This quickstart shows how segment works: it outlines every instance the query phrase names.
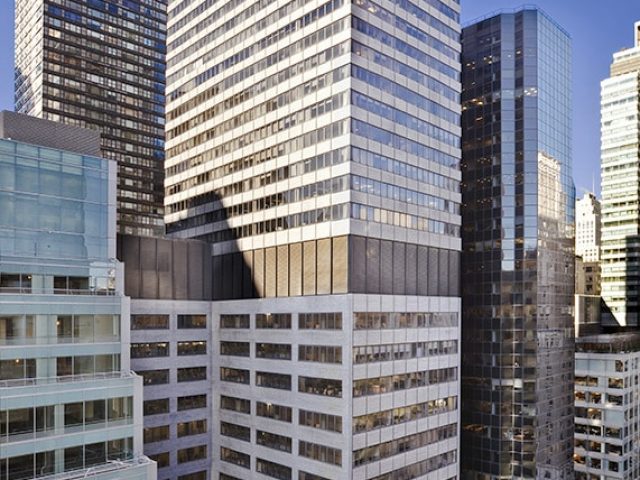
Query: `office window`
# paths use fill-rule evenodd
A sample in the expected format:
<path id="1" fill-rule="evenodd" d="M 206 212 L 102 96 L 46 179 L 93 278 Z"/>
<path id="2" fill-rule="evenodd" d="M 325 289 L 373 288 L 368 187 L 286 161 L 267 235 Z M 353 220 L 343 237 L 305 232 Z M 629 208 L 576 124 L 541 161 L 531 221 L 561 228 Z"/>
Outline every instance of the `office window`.
<path id="1" fill-rule="evenodd" d="M 177 410 L 180 411 L 202 408 L 206 408 L 207 404 L 207 394 L 199 394 L 201 395 L 196 395 L 180 397 L 177 398 Z"/>
<path id="2" fill-rule="evenodd" d="M 206 367 L 190 367 L 186 368 L 179 368 L 177 372 L 177 378 L 178 382 L 186 382 L 206 380 L 207 376 L 207 371 Z"/>
<path id="3" fill-rule="evenodd" d="M 251 429 L 248 427 L 226 422 L 221 421 L 220 426 L 220 431 L 222 435 L 242 440 L 242 441 L 251 442 Z"/>
<path id="4" fill-rule="evenodd" d="M 281 480 L 291 480 L 292 476 L 292 469 L 286 466 L 259 458 L 257 458 L 256 463 L 256 471 L 264 475 Z"/>
<path id="5" fill-rule="evenodd" d="M 309 329 L 332 330 L 342 330 L 342 314 L 338 312 L 336 313 L 299 313 L 299 329 Z"/>
<path id="6" fill-rule="evenodd" d="M 256 343 L 255 348 L 256 358 L 262 358 L 284 360 L 291 360 L 291 345 L 287 344 L 265 343 Z"/>
<path id="7" fill-rule="evenodd" d="M 258 444 L 270 448 L 287 452 L 291 453 L 292 449 L 292 441 L 290 437 L 285 436 L 263 431 L 257 430 L 256 443 Z"/>
<path id="8" fill-rule="evenodd" d="M 161 342 L 157 343 L 131 343 L 131 358 L 137 359 L 138 358 L 143 358 L 164 357 L 169 356 L 169 344 L 166 342 Z"/>
<path id="9" fill-rule="evenodd" d="M 299 350 L 298 357 L 299 361 L 315 362 L 322 363 L 329 363 L 342 364 L 342 347 L 338 346 L 301 345 L 299 345 Z"/>
<path id="10" fill-rule="evenodd" d="M 302 471 L 299 471 L 298 480 L 329 480 L 328 478 Z"/>
<path id="11" fill-rule="evenodd" d="M 192 473 L 178 476 L 178 480 L 208 480 L 207 471 L 199 471 Z"/>
<path id="12" fill-rule="evenodd" d="M 292 422 L 292 408 L 285 406 L 273 404 L 268 402 L 266 403 L 258 401 L 256 404 L 257 410 L 256 415 L 290 423 Z"/>
<path id="13" fill-rule="evenodd" d="M 184 449 L 178 450 L 177 455 L 179 465 L 180 464 L 207 458 L 207 445 L 200 445 Z"/>
<path id="14" fill-rule="evenodd" d="M 131 315 L 131 330 L 169 329 L 169 315 L 141 315 L 137 314 L 135 315 Z"/>
<path id="15" fill-rule="evenodd" d="M 227 448 L 221 446 L 220 453 L 220 459 L 223 461 L 234 464 L 240 466 L 244 468 L 250 469 L 251 466 L 250 455 Z"/>
<path id="16" fill-rule="evenodd" d="M 169 398 L 164 399 L 148 400 L 143 402 L 143 411 L 145 416 L 160 414 L 169 413 Z"/>
<path id="17" fill-rule="evenodd" d="M 169 424 L 164 426 L 150 427 L 144 428 L 143 432 L 144 442 L 146 444 L 166 440 L 168 440 L 170 435 L 169 430 Z"/>
<path id="18" fill-rule="evenodd" d="M 256 329 L 291 329 L 291 314 L 282 313 L 280 314 L 256 314 Z"/>
<path id="19" fill-rule="evenodd" d="M 339 466 L 342 466 L 342 454 L 341 450 L 327 446 L 304 441 L 299 441 L 299 455 L 305 457 L 322 462 Z"/>
<path id="20" fill-rule="evenodd" d="M 303 426 L 308 426 L 314 428 L 341 433 L 342 431 L 342 417 L 328 414 L 304 410 L 300 409 L 299 412 L 299 424 Z"/>
<path id="21" fill-rule="evenodd" d="M 233 356 L 248 357 L 250 356 L 250 342 L 245 342 L 221 341 L 220 344 L 220 354 L 223 355 Z"/>
<path id="22" fill-rule="evenodd" d="M 207 352 L 207 341 L 184 341 L 182 342 L 178 342 L 177 346 L 177 350 L 178 356 L 199 355 L 205 355 Z"/>
<path id="23" fill-rule="evenodd" d="M 250 315 L 220 315 L 220 328 L 225 329 L 246 329 L 250 328 Z"/>
<path id="24" fill-rule="evenodd" d="M 207 327 L 207 319 L 206 315 L 178 315 L 177 322 L 178 329 L 203 329 Z"/>
<path id="25" fill-rule="evenodd" d="M 160 453 L 152 455 L 148 455 L 149 458 L 157 462 L 157 467 L 160 468 L 166 467 L 170 465 L 170 453 L 168 452 L 162 452 L 164 453 Z"/>
<path id="26" fill-rule="evenodd" d="M 300 376 L 298 379 L 298 391 L 304 393 L 334 397 L 342 397 L 342 384 L 341 380 L 325 379 L 321 378 L 307 377 Z"/>
<path id="27" fill-rule="evenodd" d="M 224 396 L 223 394 L 220 398 L 220 408 L 222 409 L 234 411 L 242 413 L 250 414 L 251 408 L 251 401 L 246 399 Z"/>
<path id="28" fill-rule="evenodd" d="M 256 386 L 278 389 L 287 390 L 291 390 L 291 375 L 284 374 L 280 374 L 268 372 L 256 372 Z"/>
<path id="29" fill-rule="evenodd" d="M 164 369 L 162 370 L 157 370 L 137 371 L 138 374 L 143 377 L 143 385 L 146 386 L 165 384 L 169 383 L 169 369 Z"/>
<path id="30" fill-rule="evenodd" d="M 246 384 L 250 384 L 250 372 L 249 370 L 221 367 L 220 370 L 220 380 L 229 382 Z"/>
<path id="31" fill-rule="evenodd" d="M 195 420 L 187 422 L 182 423 L 178 423 L 177 428 L 177 436 L 179 437 L 195 435 L 202 434 L 207 432 L 207 422 L 205 418 L 201 420 Z"/>

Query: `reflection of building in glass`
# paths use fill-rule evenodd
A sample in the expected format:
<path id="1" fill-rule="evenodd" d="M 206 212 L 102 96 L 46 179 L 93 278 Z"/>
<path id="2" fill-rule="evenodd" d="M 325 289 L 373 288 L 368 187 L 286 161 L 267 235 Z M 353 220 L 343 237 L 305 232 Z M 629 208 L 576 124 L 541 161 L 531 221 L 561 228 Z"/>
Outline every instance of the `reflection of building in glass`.
<path id="1" fill-rule="evenodd" d="M 100 130 L 102 156 L 118 161 L 118 179 L 117 204 L 119 232 L 148 235 L 164 233 L 163 212 L 164 107 L 166 32 L 166 0 L 97 0 L 76 2 L 55 0 L 16 0 L 16 76 L 15 89 L 16 111 L 61 123 Z"/>
<path id="2" fill-rule="evenodd" d="M 461 465 L 464 479 L 573 479 L 573 322 L 572 315 L 574 284 L 574 189 L 571 177 L 570 50 L 569 36 L 542 11 L 528 8 L 487 18 L 463 29 L 463 121 L 463 313 L 462 444 Z"/>
<path id="3" fill-rule="evenodd" d="M 640 191 L 638 187 L 640 180 L 640 123 L 639 119 L 640 97 L 640 21 L 635 26 L 636 43 L 634 47 L 614 54 L 610 77 L 601 83 L 601 123 L 602 218 L 602 296 L 611 314 L 604 317 L 604 321 L 621 325 L 639 325 L 640 266 Z"/>
<path id="4" fill-rule="evenodd" d="M 576 339 L 575 370 L 575 480 L 587 480 L 595 478 L 630 480 L 640 478 L 640 465 L 638 461 L 640 450 L 637 439 L 640 426 L 640 417 L 636 413 L 640 404 L 640 389 L 637 380 L 640 370 L 640 334 L 636 332 L 592 335 Z"/>
<path id="5" fill-rule="evenodd" d="M 320 0 L 276 4 L 269 0 L 240 8 L 235 1 L 195 3 L 175 0 L 168 7 L 166 213 L 167 232 L 176 237 L 201 239 L 213 243 L 213 298 L 212 354 L 219 369 L 213 373 L 212 420 L 213 474 L 225 480 L 270 477 L 284 479 L 418 478 L 430 475 L 449 480 L 458 476 L 460 183 L 460 50 L 459 1 L 451 0 L 407 2 Z"/>
<path id="6" fill-rule="evenodd" d="M 0 479 L 57 478 L 63 478 L 132 479 L 155 478 L 155 464 L 142 455 L 142 380 L 129 370 L 128 317 L 128 299 L 123 296 L 121 264 L 115 261 L 115 190 L 116 164 L 91 154 L 99 149 L 99 135 L 90 131 L 2 111 L 0 118 Z"/>

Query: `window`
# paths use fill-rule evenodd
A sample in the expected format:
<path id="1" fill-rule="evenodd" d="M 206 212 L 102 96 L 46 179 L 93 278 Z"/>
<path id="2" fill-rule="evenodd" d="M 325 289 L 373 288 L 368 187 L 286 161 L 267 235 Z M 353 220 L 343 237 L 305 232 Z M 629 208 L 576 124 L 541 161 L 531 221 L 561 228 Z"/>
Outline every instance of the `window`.
<path id="1" fill-rule="evenodd" d="M 256 358 L 262 358 L 284 360 L 291 360 L 291 345 L 287 344 L 263 343 L 256 343 L 255 347 L 256 353 Z"/>
<path id="2" fill-rule="evenodd" d="M 177 322 L 178 329 L 202 329 L 207 327 L 207 319 L 206 315 L 178 315 Z"/>
<path id="3" fill-rule="evenodd" d="M 242 440 L 247 442 L 251 442 L 251 429 L 248 427 L 226 422 L 221 421 L 220 428 L 221 434 L 225 436 L 231 437 Z"/>
<path id="4" fill-rule="evenodd" d="M 131 330 L 167 329 L 169 328 L 169 315 L 131 315 Z"/>
<path id="5" fill-rule="evenodd" d="M 299 412 L 299 424 L 305 426 L 341 433 L 342 431 L 342 417 L 333 415 L 310 411 L 300 409 Z"/>
<path id="6" fill-rule="evenodd" d="M 177 398 L 177 410 L 181 411 L 193 409 L 204 408 L 207 406 L 207 394 L 199 394 L 201 395 L 196 395 L 180 397 Z"/>
<path id="7" fill-rule="evenodd" d="M 291 468 L 280 464 L 269 461 L 259 458 L 257 458 L 256 463 L 256 471 L 270 477 L 275 478 L 281 480 L 290 480 L 292 477 L 292 472 Z"/>
<path id="8" fill-rule="evenodd" d="M 178 476 L 178 480 L 208 480 L 207 471 L 199 471 L 197 472 Z"/>
<path id="9" fill-rule="evenodd" d="M 249 342 L 242 342 L 220 341 L 220 354 L 223 355 L 233 356 L 250 357 L 250 346 Z"/>
<path id="10" fill-rule="evenodd" d="M 220 367 L 220 380 L 229 382 L 246 384 L 250 384 L 250 374 L 249 370 L 245 370 L 232 368 Z"/>
<path id="11" fill-rule="evenodd" d="M 291 375 L 284 374 L 280 374 L 268 372 L 256 372 L 256 386 L 278 389 L 287 390 L 291 390 Z"/>
<path id="12" fill-rule="evenodd" d="M 166 342 L 162 342 L 158 343 L 131 343 L 131 358 L 138 359 L 136 358 L 141 358 L 164 357 L 169 356 L 169 344 Z"/>
<path id="13" fill-rule="evenodd" d="M 298 379 L 298 391 L 304 393 L 334 397 L 342 397 L 342 384 L 341 380 L 326 379 L 300 376 Z"/>
<path id="14" fill-rule="evenodd" d="M 342 330 L 342 314 L 338 312 L 339 313 L 313 313 L 299 314 L 299 329 L 309 329 L 332 330 Z"/>
<path id="15" fill-rule="evenodd" d="M 303 361 L 325 363 L 331 363 L 342 364 L 342 347 L 338 346 L 301 345 L 299 345 L 299 361 Z"/>
<path id="16" fill-rule="evenodd" d="M 220 452 L 220 459 L 223 461 L 234 464 L 240 466 L 244 468 L 250 469 L 251 465 L 250 456 L 247 454 L 243 453 L 223 447 L 221 447 Z"/>
<path id="17" fill-rule="evenodd" d="M 250 319 L 249 315 L 220 315 L 220 328 L 225 329 L 246 329 L 250 328 Z"/>
<path id="18" fill-rule="evenodd" d="M 299 471 L 299 473 L 298 480 L 329 480 L 328 478 L 302 471 Z"/>
<path id="19" fill-rule="evenodd" d="M 177 434 L 178 438 L 185 436 L 197 435 L 207 432 L 207 422 L 205 418 L 201 420 L 195 420 L 187 422 L 182 423 L 178 423 L 177 428 Z"/>
<path id="20" fill-rule="evenodd" d="M 164 453 L 160 453 L 153 455 L 148 455 L 150 459 L 156 461 L 158 465 L 156 467 L 161 468 L 166 467 L 170 465 L 170 453 L 168 452 L 162 452 Z"/>
<path id="21" fill-rule="evenodd" d="M 145 416 L 160 414 L 169 413 L 169 398 L 164 399 L 148 400 L 143 402 L 143 410 Z"/>
<path id="22" fill-rule="evenodd" d="M 342 454 L 341 450 L 326 446 L 304 441 L 299 441 L 299 455 L 305 457 L 322 462 L 340 466 L 342 465 Z"/>
<path id="23" fill-rule="evenodd" d="M 290 407 L 268 403 L 258 401 L 256 404 L 257 408 L 257 415 L 260 416 L 270 418 L 277 420 L 292 423 L 292 408 Z"/>
<path id="24" fill-rule="evenodd" d="M 7 360 L 0 360 L 0 380 L 9 380 L 16 379 L 35 378 L 36 376 L 36 359 L 17 359 Z"/>
<path id="25" fill-rule="evenodd" d="M 207 445 L 200 445 L 194 447 L 178 450 L 177 455 L 179 465 L 180 464 L 207 458 Z"/>
<path id="26" fill-rule="evenodd" d="M 256 329 L 291 329 L 291 314 L 256 314 Z"/>
<path id="27" fill-rule="evenodd" d="M 247 399 L 236 398 L 222 395 L 220 398 L 220 408 L 222 409 L 234 411 L 242 413 L 250 414 L 251 408 L 251 401 Z"/>
<path id="28" fill-rule="evenodd" d="M 263 431 L 258 430 L 257 433 L 256 443 L 264 446 L 270 448 L 287 452 L 291 453 L 292 447 L 292 441 L 290 437 L 285 436 Z"/>
<path id="29" fill-rule="evenodd" d="M 169 425 L 164 426 L 150 427 L 144 428 L 143 432 L 144 440 L 145 445 L 146 444 L 166 440 L 168 440 L 170 435 L 169 430 Z"/>
<path id="30" fill-rule="evenodd" d="M 169 372 L 168 368 L 163 370 L 156 370 L 138 371 L 137 373 L 143 377 L 143 385 L 146 386 L 165 384 L 169 383 Z"/>
<path id="31" fill-rule="evenodd" d="M 177 372 L 177 382 L 186 382 L 206 380 L 207 376 L 207 371 L 206 367 L 191 367 L 187 368 L 179 368 Z"/>
<path id="32" fill-rule="evenodd" d="M 177 349 L 178 356 L 197 355 L 205 355 L 207 352 L 207 345 L 206 341 L 185 341 L 183 342 L 178 342 Z"/>

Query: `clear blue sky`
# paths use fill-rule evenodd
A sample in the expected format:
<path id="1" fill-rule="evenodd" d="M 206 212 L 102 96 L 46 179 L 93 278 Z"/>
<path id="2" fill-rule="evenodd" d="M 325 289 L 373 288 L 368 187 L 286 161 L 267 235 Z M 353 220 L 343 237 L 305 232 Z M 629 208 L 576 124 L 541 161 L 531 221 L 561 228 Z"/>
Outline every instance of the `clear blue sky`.
<path id="1" fill-rule="evenodd" d="M 573 39 L 574 73 L 573 89 L 574 93 L 574 128 L 573 171 L 578 194 L 584 189 L 590 189 L 594 178 L 597 192 L 599 188 L 599 81 L 607 77 L 612 53 L 633 44 L 633 22 L 640 19 L 640 0 L 539 0 L 536 5 L 543 9 L 570 33 Z M 13 0 L 0 0 L 0 110 L 13 109 Z M 518 7 L 520 3 L 509 0 L 461 0 L 463 22 L 467 22 L 498 9 Z"/>

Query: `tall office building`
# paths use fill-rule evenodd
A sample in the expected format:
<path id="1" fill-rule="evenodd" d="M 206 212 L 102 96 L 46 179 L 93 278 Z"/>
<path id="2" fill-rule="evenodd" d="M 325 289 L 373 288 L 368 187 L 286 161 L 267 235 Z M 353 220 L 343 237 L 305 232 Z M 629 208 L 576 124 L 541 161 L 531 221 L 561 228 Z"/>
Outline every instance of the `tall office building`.
<path id="1" fill-rule="evenodd" d="M 463 29 L 462 40 L 462 151 L 463 282 L 462 435 L 462 479 L 573 479 L 573 348 L 574 240 L 573 236 L 575 195 L 571 175 L 571 57 L 569 36 L 555 22 L 539 10 L 527 8 L 493 15 Z"/>
<path id="2" fill-rule="evenodd" d="M 585 193 L 583 197 L 576 201 L 576 219 L 575 254 L 581 257 L 585 263 L 596 262 L 600 261 L 601 225 L 601 207 L 600 202 L 593 193 Z"/>
<path id="3" fill-rule="evenodd" d="M 123 292 L 121 264 L 115 261 L 115 163 L 99 157 L 99 137 L 95 132 L 3 111 L 0 115 L 0 338 L 0 478 L 10 480 L 41 478 L 155 480 L 156 465 L 142 454 L 142 379 L 129 370 L 129 303 Z"/>
<path id="4" fill-rule="evenodd" d="M 102 136 L 102 156 L 118 162 L 118 194 L 117 201 L 119 232 L 149 235 L 164 233 L 163 218 L 164 102 L 165 76 L 166 0 L 90 0 L 79 2 L 60 0 L 16 0 L 15 111 L 54 121 L 98 130 Z"/>
<path id="5" fill-rule="evenodd" d="M 388 479 L 433 476 L 448 480 L 458 477 L 459 381 L 460 130 L 459 123 L 459 2 L 452 0 L 427 0 L 419 4 L 393 0 L 296 0 L 282 4 L 269 0 L 251 4 L 174 1 L 168 7 L 166 221 L 170 234 L 213 242 L 214 300 L 212 308 L 214 371 L 213 382 L 213 474 L 216 479 L 272 478 L 305 480 Z"/>
<path id="6" fill-rule="evenodd" d="M 640 21 L 635 25 L 635 46 L 614 54 L 610 77 L 601 83 L 601 120 L 602 226 L 602 296 L 611 314 L 604 317 L 607 321 L 622 325 L 639 325 L 640 263 L 640 181 Z"/>

